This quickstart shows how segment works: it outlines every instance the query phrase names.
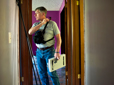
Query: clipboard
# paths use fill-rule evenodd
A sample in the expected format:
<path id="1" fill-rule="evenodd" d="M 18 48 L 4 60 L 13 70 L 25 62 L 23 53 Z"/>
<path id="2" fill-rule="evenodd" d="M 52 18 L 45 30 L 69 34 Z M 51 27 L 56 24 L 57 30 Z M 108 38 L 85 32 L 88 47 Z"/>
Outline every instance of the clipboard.
<path id="1" fill-rule="evenodd" d="M 52 72 L 56 70 L 66 66 L 66 55 L 65 54 L 61 54 L 60 57 L 60 59 L 58 60 L 54 58 L 52 58 L 48 59 L 48 60 L 49 64 L 48 62 L 49 71 Z"/>

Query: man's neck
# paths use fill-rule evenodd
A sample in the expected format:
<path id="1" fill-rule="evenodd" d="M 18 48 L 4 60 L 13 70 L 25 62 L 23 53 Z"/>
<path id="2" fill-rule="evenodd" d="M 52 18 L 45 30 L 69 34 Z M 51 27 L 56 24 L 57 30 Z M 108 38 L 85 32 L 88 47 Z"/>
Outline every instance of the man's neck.
<path id="1" fill-rule="evenodd" d="M 43 18 L 39 21 L 42 22 L 44 18 L 45 20 L 46 17 Z"/>

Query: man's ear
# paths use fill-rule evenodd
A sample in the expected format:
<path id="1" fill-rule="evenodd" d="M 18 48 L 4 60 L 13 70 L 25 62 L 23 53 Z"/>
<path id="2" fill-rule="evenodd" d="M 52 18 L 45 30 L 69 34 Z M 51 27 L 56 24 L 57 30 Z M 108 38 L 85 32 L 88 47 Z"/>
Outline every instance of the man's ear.
<path id="1" fill-rule="evenodd" d="M 45 17 L 45 13 L 43 12 L 42 13 Z"/>

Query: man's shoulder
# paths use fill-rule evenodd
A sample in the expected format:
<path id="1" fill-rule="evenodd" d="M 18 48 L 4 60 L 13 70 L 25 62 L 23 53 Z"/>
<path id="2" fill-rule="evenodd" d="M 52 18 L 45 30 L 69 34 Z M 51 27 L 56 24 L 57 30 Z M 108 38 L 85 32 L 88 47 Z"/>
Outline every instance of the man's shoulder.
<path id="1" fill-rule="evenodd" d="M 56 22 L 52 20 L 50 20 L 49 23 L 51 24 L 55 24 Z"/>

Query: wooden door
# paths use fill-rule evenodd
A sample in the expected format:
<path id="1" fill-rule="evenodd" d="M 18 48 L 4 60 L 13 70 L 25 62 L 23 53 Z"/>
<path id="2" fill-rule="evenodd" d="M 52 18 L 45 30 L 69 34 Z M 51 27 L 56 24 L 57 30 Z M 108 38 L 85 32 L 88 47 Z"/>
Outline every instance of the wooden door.
<path id="1" fill-rule="evenodd" d="M 27 47 L 27 42 L 24 30 L 24 27 L 22 21 L 21 16 L 19 16 L 19 45 L 20 53 L 19 51 L 20 55 L 20 62 L 21 60 L 20 65 L 20 79 L 21 85 L 33 85 L 33 82 L 32 75 L 33 77 L 32 72 L 32 66 L 31 59 L 29 54 L 28 45 Z M 32 25 L 32 0 L 21 0 L 21 8 L 24 21 L 27 32 L 28 32 L 29 29 Z M 32 42 L 32 37 L 29 37 L 31 42 Z"/>
<path id="2" fill-rule="evenodd" d="M 83 37 L 84 39 L 83 22 L 83 10 L 82 12 L 83 8 L 83 0 L 79 1 L 81 2 L 81 6 L 78 0 L 67 0 L 65 6 L 65 22 L 66 36 L 65 34 L 66 38 L 66 43 L 65 47 L 66 51 L 65 51 L 67 58 L 66 74 L 66 85 L 84 85 L 84 41 Z"/>

